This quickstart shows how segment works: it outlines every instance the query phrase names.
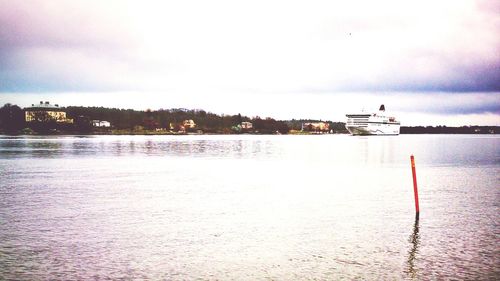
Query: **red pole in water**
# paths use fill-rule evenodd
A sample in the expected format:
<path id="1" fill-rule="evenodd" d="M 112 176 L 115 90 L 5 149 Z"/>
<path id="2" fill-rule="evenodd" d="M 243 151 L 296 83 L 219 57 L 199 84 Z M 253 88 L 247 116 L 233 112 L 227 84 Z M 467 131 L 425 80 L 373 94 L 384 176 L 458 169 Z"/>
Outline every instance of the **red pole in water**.
<path id="1" fill-rule="evenodd" d="M 414 192 L 415 202 L 416 214 L 418 217 L 419 213 L 419 208 L 418 191 L 417 184 L 416 173 L 414 157 L 412 154 L 410 158 L 411 160 L 411 164 L 413 179 Z"/>

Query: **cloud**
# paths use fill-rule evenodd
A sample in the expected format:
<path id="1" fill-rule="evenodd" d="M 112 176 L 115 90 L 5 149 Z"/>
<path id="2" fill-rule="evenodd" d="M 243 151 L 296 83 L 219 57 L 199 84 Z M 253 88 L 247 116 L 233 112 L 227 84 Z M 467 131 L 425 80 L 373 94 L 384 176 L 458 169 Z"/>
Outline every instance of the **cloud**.
<path id="1" fill-rule="evenodd" d="M 2 48 L 10 49 L 36 47 L 51 47 L 57 49 L 61 48 L 80 47 L 97 48 L 122 46 L 133 43 L 133 34 L 127 29 L 123 20 L 127 16 L 123 6 L 116 1 L 107 1 L 107 6 L 95 1 L 84 1 L 80 0 L 66 1 L 61 0 L 41 1 L 34 0 L 18 1 L 1 0 L 0 5 L 0 22 L 2 26 L 0 34 Z"/>
<path id="2" fill-rule="evenodd" d="M 181 2 L 157 1 L 0 1 L 0 60 L 3 66 L 0 75 L 0 91 L 55 91 L 122 90 L 140 89 L 149 90 L 190 89 L 194 92 L 203 90 L 252 89 L 256 91 L 321 91 L 325 92 L 350 91 L 424 91 L 467 92 L 500 90 L 500 40 L 497 35 L 500 28 L 498 13 L 491 13 L 499 7 L 484 1 L 404 1 L 379 1 L 354 1 L 347 3 L 334 3 L 330 1 L 257 1 L 250 3 L 236 3 L 232 1 L 186 1 Z"/>

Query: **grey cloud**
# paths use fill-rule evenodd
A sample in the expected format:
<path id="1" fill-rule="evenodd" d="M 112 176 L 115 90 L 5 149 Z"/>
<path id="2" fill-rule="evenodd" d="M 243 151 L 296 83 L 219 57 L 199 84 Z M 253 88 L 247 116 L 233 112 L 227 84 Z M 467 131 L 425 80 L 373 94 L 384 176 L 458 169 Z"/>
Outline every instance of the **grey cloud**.
<path id="1" fill-rule="evenodd" d="M 113 10 L 101 10 L 100 2 L 74 1 L 0 1 L 0 92 L 61 91 L 102 91 L 143 89 L 148 88 L 144 81 L 131 76 L 123 79 L 111 79 L 105 75 L 94 75 L 87 65 L 96 62 L 96 66 L 108 70 L 108 75 L 125 75 L 160 76 L 172 69 L 169 63 L 153 57 L 146 59 L 133 51 L 135 44 L 140 44 L 141 37 L 124 27 L 119 17 L 113 17 Z M 365 77 L 353 70 L 338 81 L 334 79 L 343 69 L 331 71 L 332 82 L 318 81 L 313 77 L 303 83 L 319 92 L 373 91 L 394 92 L 500 92 L 500 42 L 497 35 L 500 29 L 498 15 L 500 5 L 493 1 L 476 1 L 480 14 L 463 24 L 465 35 L 456 42 L 452 40 L 445 46 L 423 46 L 409 48 L 390 56 Z M 374 33 L 394 27 L 403 29 L 414 24 L 395 12 L 394 20 L 366 21 L 361 17 L 354 17 L 354 21 L 343 24 L 344 19 L 333 19 L 329 23 L 333 29 L 324 28 L 329 32 L 339 32 L 335 28 L 347 29 L 352 28 L 356 37 L 356 32 Z M 72 64 L 54 63 L 47 65 L 45 69 L 38 64 L 51 58 L 26 55 L 39 48 L 50 49 L 53 60 L 68 61 Z M 332 61 L 307 64 L 313 72 L 320 66 L 326 73 L 333 68 L 342 68 L 342 64 L 337 65 Z M 200 42 L 199 46 L 191 47 L 193 52 L 211 54 L 203 47 L 210 43 L 220 50 L 226 43 L 216 42 Z M 242 79 L 241 88 L 261 88 L 267 85 L 249 85 L 256 79 Z M 191 54 L 179 55 L 165 51 L 169 59 L 192 59 Z M 291 80 L 298 80 L 310 70 L 299 69 L 293 78 L 283 80 L 285 85 Z M 380 55 L 370 46 L 362 46 L 362 51 L 372 56 Z M 71 51 L 81 52 L 80 60 L 72 60 L 65 55 Z M 306 58 L 315 50 L 311 48 L 294 55 Z M 254 72 L 271 67 L 268 59 Z M 391 42 L 374 42 L 382 49 L 389 46 Z M 223 84 L 225 77 L 213 75 L 219 84 Z M 280 60 L 275 73 L 286 67 Z M 189 68 L 185 80 L 190 82 L 192 73 Z M 194 32 L 199 26 L 194 24 L 189 30 Z M 285 61 L 292 67 L 294 58 Z M 208 73 L 213 66 L 203 65 Z M 235 60 L 222 56 L 220 60 Z M 251 33 L 254 25 L 250 24 L 248 29 Z M 263 42 L 248 42 L 259 45 Z M 176 41 L 170 44 L 183 44 Z M 161 33 L 154 36 L 166 36 Z M 154 74 L 159 69 L 163 72 Z M 237 65 L 243 69 L 247 66 Z M 248 55 L 242 52 L 241 56 Z"/>

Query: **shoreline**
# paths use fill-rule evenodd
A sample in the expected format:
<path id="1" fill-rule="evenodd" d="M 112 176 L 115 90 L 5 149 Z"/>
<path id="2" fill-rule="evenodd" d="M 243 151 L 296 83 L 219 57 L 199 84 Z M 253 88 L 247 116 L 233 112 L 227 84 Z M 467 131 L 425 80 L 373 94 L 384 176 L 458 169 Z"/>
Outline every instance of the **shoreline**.
<path id="1" fill-rule="evenodd" d="M 166 132 L 162 133 L 156 132 L 123 132 L 115 133 L 117 132 L 107 133 L 81 133 L 69 132 L 47 133 L 39 133 L 23 134 L 21 133 L 15 134 L 0 132 L 0 136 L 195 136 L 208 135 L 212 136 L 235 135 L 259 135 L 263 136 L 278 135 L 310 136 L 337 135 L 343 135 L 350 136 L 350 133 L 313 133 L 309 132 L 281 134 L 257 133 L 244 133 L 240 134 L 220 133 L 188 133 Z M 486 132 L 476 133 L 455 133 L 443 132 L 439 133 L 427 132 L 421 133 L 400 133 L 399 135 L 497 135 L 500 134 L 498 132 L 490 133 Z M 379 137 L 382 135 L 356 135 L 363 137 Z M 398 135 L 386 135 L 394 137 Z"/>

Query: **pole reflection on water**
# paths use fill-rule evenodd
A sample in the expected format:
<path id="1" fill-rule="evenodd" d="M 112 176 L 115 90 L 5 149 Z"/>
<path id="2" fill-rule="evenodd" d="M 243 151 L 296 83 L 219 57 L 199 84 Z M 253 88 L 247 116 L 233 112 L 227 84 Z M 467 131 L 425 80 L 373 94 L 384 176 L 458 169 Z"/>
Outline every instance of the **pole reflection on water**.
<path id="1" fill-rule="evenodd" d="M 408 275 L 414 280 L 417 276 L 417 270 L 415 266 L 416 255 L 418 252 L 418 248 L 420 240 L 419 231 L 419 217 L 418 212 L 415 217 L 415 220 L 412 233 L 410 236 L 409 242 L 411 243 L 411 248 L 408 253 L 409 254 L 408 259 Z"/>

